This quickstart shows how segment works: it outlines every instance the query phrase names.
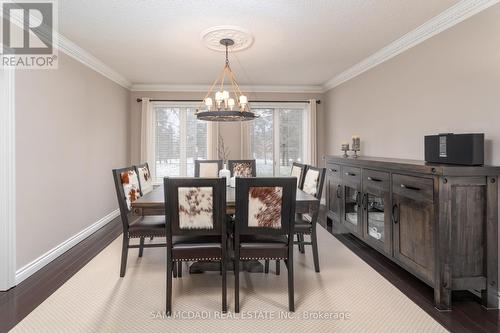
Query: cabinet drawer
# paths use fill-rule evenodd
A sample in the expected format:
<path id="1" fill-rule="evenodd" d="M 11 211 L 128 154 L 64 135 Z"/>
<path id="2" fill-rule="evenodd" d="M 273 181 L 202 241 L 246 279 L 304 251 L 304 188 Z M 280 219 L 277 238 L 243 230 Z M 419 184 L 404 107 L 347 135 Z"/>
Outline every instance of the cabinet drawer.
<path id="1" fill-rule="evenodd" d="M 341 169 L 340 165 L 327 163 L 327 172 L 330 178 L 331 177 L 333 179 L 340 180 L 341 178 Z"/>
<path id="2" fill-rule="evenodd" d="M 383 191 L 389 191 L 390 187 L 390 177 L 389 173 L 365 169 L 363 169 L 363 187 Z"/>
<path id="3" fill-rule="evenodd" d="M 342 169 L 342 180 L 345 185 L 350 185 L 359 188 L 361 184 L 361 170 L 362 169 L 353 167 L 343 166 Z"/>
<path id="4" fill-rule="evenodd" d="M 398 174 L 393 174 L 392 178 L 393 182 L 393 193 L 407 198 L 419 201 L 433 202 L 433 194 L 434 190 L 433 185 L 433 179 L 429 178 L 418 177 Z"/>

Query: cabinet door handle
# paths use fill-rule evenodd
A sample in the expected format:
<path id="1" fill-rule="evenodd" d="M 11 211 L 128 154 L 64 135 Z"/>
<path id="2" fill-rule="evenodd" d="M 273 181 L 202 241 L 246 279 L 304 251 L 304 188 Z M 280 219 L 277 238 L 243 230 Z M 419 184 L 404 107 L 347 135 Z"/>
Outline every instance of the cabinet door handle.
<path id="1" fill-rule="evenodd" d="M 338 199 L 341 199 L 341 185 L 337 185 L 337 189 L 336 194 Z"/>
<path id="2" fill-rule="evenodd" d="M 394 224 L 397 224 L 399 221 L 399 212 L 400 212 L 398 204 L 394 204 L 392 208 L 392 219 Z"/>
<path id="3" fill-rule="evenodd" d="M 336 169 L 330 169 L 330 171 L 335 173 L 339 170 Z"/>
<path id="4" fill-rule="evenodd" d="M 359 209 L 361 207 L 361 203 L 359 198 L 361 193 L 360 192 L 356 192 L 356 204 Z"/>
<path id="5" fill-rule="evenodd" d="M 367 177 L 368 180 L 376 182 L 382 182 L 382 180 L 377 178 L 375 178 L 368 176 L 370 177 Z"/>
<path id="6" fill-rule="evenodd" d="M 368 209 L 368 195 L 366 192 L 363 196 L 363 200 L 362 205 L 365 211 L 366 210 Z"/>
<path id="7" fill-rule="evenodd" d="M 416 191 L 420 191 L 420 188 L 416 187 L 403 184 L 399 185 L 402 187 L 400 188 L 407 189 Z"/>
<path id="8" fill-rule="evenodd" d="M 348 176 L 356 176 L 356 174 L 355 173 L 345 172 L 345 175 Z"/>

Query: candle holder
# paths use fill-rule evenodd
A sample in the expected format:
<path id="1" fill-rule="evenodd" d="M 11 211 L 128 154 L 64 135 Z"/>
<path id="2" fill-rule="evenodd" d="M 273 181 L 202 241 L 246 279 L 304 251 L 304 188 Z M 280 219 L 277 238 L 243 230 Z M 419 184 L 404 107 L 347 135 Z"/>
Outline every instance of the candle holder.
<path id="1" fill-rule="evenodd" d="M 352 157 L 354 158 L 358 158 L 359 157 L 358 153 L 360 150 L 360 137 L 358 136 L 353 136 L 352 139 L 352 150 L 354 153 Z"/>
<path id="2" fill-rule="evenodd" d="M 349 144 L 347 143 L 345 143 L 341 145 L 341 150 L 344 152 L 343 157 L 346 158 L 348 157 L 347 151 L 348 153 L 349 149 Z"/>

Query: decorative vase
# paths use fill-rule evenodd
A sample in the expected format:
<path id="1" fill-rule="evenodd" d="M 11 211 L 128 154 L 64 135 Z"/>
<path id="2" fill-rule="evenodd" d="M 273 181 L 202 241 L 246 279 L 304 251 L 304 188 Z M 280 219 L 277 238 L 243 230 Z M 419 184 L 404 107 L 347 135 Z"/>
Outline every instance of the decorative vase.
<path id="1" fill-rule="evenodd" d="M 222 168 L 219 172 L 219 178 L 226 178 L 226 185 L 229 186 L 230 186 L 230 172 L 227 168 L 227 166 L 224 162 L 223 170 Z"/>

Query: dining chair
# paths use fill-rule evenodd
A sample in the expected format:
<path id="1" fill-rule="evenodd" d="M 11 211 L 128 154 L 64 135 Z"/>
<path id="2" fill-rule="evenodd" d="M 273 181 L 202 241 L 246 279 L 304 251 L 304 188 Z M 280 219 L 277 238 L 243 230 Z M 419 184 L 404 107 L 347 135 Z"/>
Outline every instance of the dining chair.
<path id="1" fill-rule="evenodd" d="M 317 222 L 319 215 L 320 202 L 325 175 L 325 168 L 318 168 L 310 166 L 307 166 L 305 172 L 302 190 L 318 199 L 317 206 L 313 207 L 312 217 L 310 214 L 296 214 L 294 229 L 294 231 L 297 237 L 296 245 L 298 243 L 299 251 L 304 254 L 305 250 L 304 245 L 311 245 L 312 249 L 315 269 L 316 272 L 320 272 L 317 238 Z M 310 242 L 305 242 L 304 235 L 310 235 Z"/>
<path id="2" fill-rule="evenodd" d="M 228 167 L 231 173 L 231 177 L 241 177 L 245 178 L 252 177 L 256 177 L 256 161 L 254 160 L 229 160 L 228 163 Z"/>
<path id="3" fill-rule="evenodd" d="M 146 237 L 165 237 L 165 218 L 162 216 L 133 216 L 131 212 L 131 204 L 136 200 L 142 196 L 141 193 L 138 176 L 135 167 L 130 167 L 113 170 L 113 174 L 122 223 L 123 231 L 120 277 L 124 277 L 126 269 L 128 253 L 128 249 L 133 248 L 139 248 L 139 257 L 142 257 L 144 248 L 159 247 L 165 247 L 167 244 L 145 244 L 144 241 Z M 139 245 L 130 245 L 130 239 L 139 238 L 140 242 Z"/>
<path id="4" fill-rule="evenodd" d="M 236 217 L 234 239 L 234 263 L 235 285 L 235 312 L 239 313 L 239 268 L 240 260 L 284 260 L 288 270 L 288 285 L 289 311 L 294 311 L 293 239 L 293 222 L 295 210 L 296 190 L 296 179 L 291 177 L 281 178 L 236 178 Z"/>
<path id="5" fill-rule="evenodd" d="M 195 177 L 208 178 L 218 178 L 219 176 L 219 171 L 223 168 L 223 164 L 222 160 L 195 160 Z"/>
<path id="6" fill-rule="evenodd" d="M 291 173 L 290 176 L 292 177 L 296 177 L 297 179 L 297 187 L 300 189 L 302 189 L 305 171 L 306 169 L 306 165 L 301 163 L 293 162 L 291 169 Z"/>
<path id="7" fill-rule="evenodd" d="M 172 273 L 176 263 L 186 261 L 217 261 L 221 262 L 222 286 L 222 311 L 227 312 L 226 257 L 226 182 L 225 178 L 164 178 L 165 214 L 166 221 L 170 221 L 166 225 L 167 249 L 167 274 L 166 313 L 170 316 L 172 308 Z"/>
<path id="8" fill-rule="evenodd" d="M 141 191 L 141 195 L 143 195 L 147 194 L 153 190 L 153 179 L 151 176 L 151 172 L 150 172 L 148 162 L 141 164 L 135 166 L 135 171 L 137 174 L 139 178 L 139 187 Z"/>

